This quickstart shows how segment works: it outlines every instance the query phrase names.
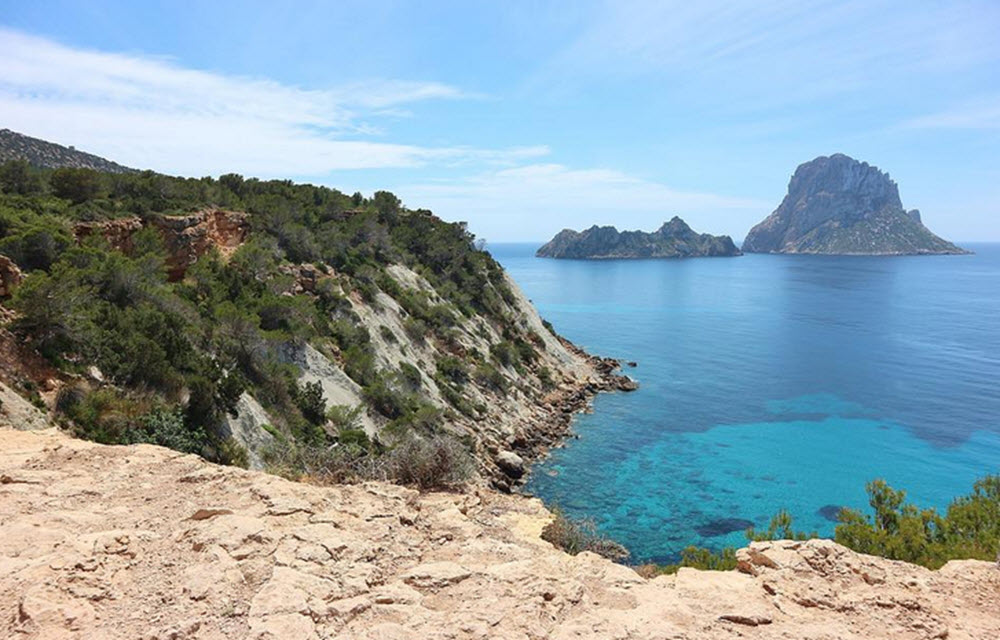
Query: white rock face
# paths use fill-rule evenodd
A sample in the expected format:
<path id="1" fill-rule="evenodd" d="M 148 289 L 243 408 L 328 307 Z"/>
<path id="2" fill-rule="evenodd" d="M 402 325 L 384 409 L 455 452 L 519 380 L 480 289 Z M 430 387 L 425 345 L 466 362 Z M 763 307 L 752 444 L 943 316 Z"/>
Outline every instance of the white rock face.
<path id="1" fill-rule="evenodd" d="M 352 408 L 364 404 L 361 387 L 348 376 L 340 367 L 307 342 L 296 345 L 290 344 L 285 346 L 282 354 L 286 361 L 299 366 L 301 373 L 299 379 L 299 383 L 312 383 L 317 382 L 321 385 L 328 407 L 339 405 L 347 406 Z M 377 431 L 375 423 L 369 415 L 363 413 L 359 418 L 359 423 L 369 435 L 374 435 Z"/>
<path id="2" fill-rule="evenodd" d="M 274 437 L 264 429 L 264 425 L 273 425 L 272 421 L 264 409 L 255 398 L 244 392 L 240 397 L 237 403 L 237 417 L 226 414 L 221 429 L 221 436 L 226 437 L 231 437 L 246 449 L 249 455 L 250 467 L 254 469 L 263 469 L 263 462 L 260 456 L 262 449 L 273 443 Z"/>
<path id="3" fill-rule="evenodd" d="M 50 426 L 46 416 L 43 412 L 22 397 L 5 384 L 0 381 L 0 426 L 24 430 L 44 429 Z"/>

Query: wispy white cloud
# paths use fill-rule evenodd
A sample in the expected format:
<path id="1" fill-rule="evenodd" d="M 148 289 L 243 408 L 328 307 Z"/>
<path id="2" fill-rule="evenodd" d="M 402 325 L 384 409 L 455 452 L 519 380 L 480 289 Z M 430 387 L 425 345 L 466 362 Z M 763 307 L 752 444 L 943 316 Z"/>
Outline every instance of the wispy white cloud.
<path id="1" fill-rule="evenodd" d="M 537 240 L 568 227 L 577 227 L 581 224 L 612 224 L 622 228 L 655 228 L 675 214 L 681 215 L 698 230 L 724 234 L 730 229 L 743 229 L 748 221 L 768 211 L 769 204 L 748 199 L 680 190 L 610 169 L 575 169 L 557 164 L 532 164 L 492 171 L 461 179 L 403 186 L 396 189 L 406 202 L 428 206 L 448 218 L 474 220 L 473 231 L 491 240 Z"/>
<path id="2" fill-rule="evenodd" d="M 916 117 L 904 121 L 896 128 L 901 129 L 959 129 L 982 130 L 1000 130 L 1000 98 L 988 101 L 978 101 L 939 112 Z"/>
<path id="3" fill-rule="evenodd" d="M 991 0 L 963 0 L 950 3 L 920 4 L 899 0 L 734 0 L 721 3 L 678 0 L 615 0 L 603 3 L 587 21 L 587 27 L 565 45 L 535 77 L 531 87 L 550 86 L 558 88 L 599 78 L 661 77 L 687 100 L 712 102 L 737 108 L 799 103 L 891 84 L 929 73 L 949 73 L 960 69 L 1000 62 L 1000 42 L 995 36 L 1000 19 L 1000 5 Z"/>
<path id="4" fill-rule="evenodd" d="M 420 166 L 434 162 L 457 163 L 475 161 L 504 164 L 547 153 L 543 146 L 507 150 L 460 147 L 428 147 L 363 139 L 385 133 L 370 120 L 419 101 L 474 98 L 457 88 L 437 82 L 371 81 L 323 90 L 305 89 L 265 79 L 239 77 L 185 68 L 168 59 L 78 49 L 35 36 L 0 27 L 0 112 L 5 127 L 98 152 L 128 165 L 181 174 L 200 175 L 232 171 L 264 176 L 321 176 L 333 170 Z"/>

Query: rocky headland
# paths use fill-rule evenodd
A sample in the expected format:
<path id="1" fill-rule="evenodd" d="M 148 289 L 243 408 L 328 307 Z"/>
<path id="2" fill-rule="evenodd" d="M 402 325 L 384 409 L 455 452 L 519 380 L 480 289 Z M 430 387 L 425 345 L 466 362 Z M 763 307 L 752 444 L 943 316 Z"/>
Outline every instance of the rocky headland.
<path id="1" fill-rule="evenodd" d="M 675 216 L 654 232 L 630 231 L 619 232 L 614 226 L 594 226 L 581 232 L 568 229 L 561 231 L 550 241 L 537 250 L 537 257 L 576 259 L 625 259 L 738 256 L 742 254 L 729 236 L 716 236 L 696 233 L 680 218 Z"/>
<path id="2" fill-rule="evenodd" d="M 820 157 L 799 166 L 790 180 L 787 194 L 777 209 L 749 232 L 741 248 L 748 253 L 780 253 L 878 255 L 961 254 L 968 252 L 937 236 L 924 226 L 918 209 L 908 211 L 903 208 L 896 183 L 876 167 L 841 154 Z"/>

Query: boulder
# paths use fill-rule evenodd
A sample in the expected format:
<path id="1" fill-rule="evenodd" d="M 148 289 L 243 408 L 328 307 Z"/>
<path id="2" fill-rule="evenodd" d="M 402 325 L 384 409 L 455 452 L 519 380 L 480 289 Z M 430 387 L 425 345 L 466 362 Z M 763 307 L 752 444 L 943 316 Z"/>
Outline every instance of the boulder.
<path id="1" fill-rule="evenodd" d="M 525 462 L 519 455 L 511 451 L 501 451 L 496 458 L 496 463 L 501 470 L 510 477 L 516 479 L 521 478 L 525 472 Z"/>
<path id="2" fill-rule="evenodd" d="M 22 281 L 23 277 L 22 273 L 18 266 L 8 256 L 0 255 L 0 297 L 7 297 L 12 295 L 14 289 Z"/>

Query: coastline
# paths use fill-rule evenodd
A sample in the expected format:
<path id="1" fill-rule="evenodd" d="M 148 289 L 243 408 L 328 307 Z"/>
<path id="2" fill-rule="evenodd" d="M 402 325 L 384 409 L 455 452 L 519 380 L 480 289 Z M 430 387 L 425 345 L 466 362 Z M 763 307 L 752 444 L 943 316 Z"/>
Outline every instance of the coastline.
<path id="1" fill-rule="evenodd" d="M 614 358 L 597 356 L 590 354 L 561 335 L 557 335 L 558 342 L 568 351 L 585 362 L 592 372 L 590 377 L 575 384 L 565 383 L 540 397 L 531 414 L 532 427 L 524 430 L 525 435 L 517 438 L 511 443 L 513 452 L 523 461 L 520 474 L 499 468 L 488 479 L 492 487 L 505 492 L 512 492 L 528 480 L 533 465 L 548 454 L 550 450 L 563 445 L 572 432 L 573 416 L 589 409 L 595 397 L 600 393 L 631 392 L 639 389 L 639 383 L 621 372 L 622 362 Z"/>

